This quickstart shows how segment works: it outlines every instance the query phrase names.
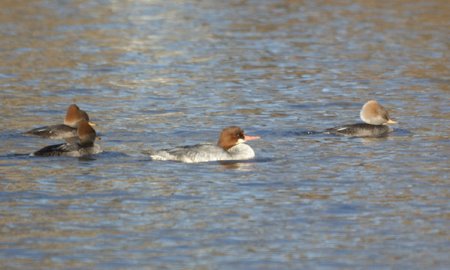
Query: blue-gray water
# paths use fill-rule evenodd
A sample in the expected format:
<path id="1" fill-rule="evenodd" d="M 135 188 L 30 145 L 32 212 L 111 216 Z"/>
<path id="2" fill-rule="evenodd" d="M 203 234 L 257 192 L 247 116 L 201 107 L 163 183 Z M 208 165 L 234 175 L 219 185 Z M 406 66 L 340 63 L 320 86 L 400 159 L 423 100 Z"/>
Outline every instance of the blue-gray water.
<path id="1" fill-rule="evenodd" d="M 447 1 L 268 1 L 123 1 L 119 0 L 87 1 L 36 1 L 0 1 L 0 269 L 436 269 L 447 269 L 450 263 L 449 208 L 449 163 L 450 7 Z M 90 114 L 102 139 L 100 143 L 105 152 L 91 160 L 71 158 L 34 158 L 22 155 L 57 142 L 24 136 L 21 132 L 37 126 L 62 122 L 67 106 L 74 102 Z M 219 131 L 227 125 L 240 125 L 250 135 L 259 135 L 263 139 L 250 143 L 256 152 L 256 160 L 237 164 L 152 162 L 141 150 L 216 141 Z M 390 137 L 379 139 L 359 139 L 306 133 L 358 121 L 361 104 L 370 99 L 378 99 L 399 123 Z"/>

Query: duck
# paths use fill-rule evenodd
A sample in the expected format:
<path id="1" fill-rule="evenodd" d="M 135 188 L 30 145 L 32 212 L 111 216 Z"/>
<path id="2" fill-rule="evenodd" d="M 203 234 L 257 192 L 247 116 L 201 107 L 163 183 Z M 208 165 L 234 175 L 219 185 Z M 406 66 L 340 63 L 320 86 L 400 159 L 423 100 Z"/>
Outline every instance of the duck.
<path id="1" fill-rule="evenodd" d="M 247 160 L 255 158 L 255 151 L 248 145 L 244 142 L 260 139 L 260 136 L 250 136 L 245 134 L 243 129 L 237 126 L 230 126 L 223 129 L 220 134 L 217 144 L 208 143 L 198 144 L 154 151 L 152 150 L 147 151 L 146 154 L 149 154 L 152 160 L 175 161 L 186 163 L 194 163 L 216 161 L 239 160 Z"/>
<path id="2" fill-rule="evenodd" d="M 97 125 L 93 122 L 89 122 L 89 117 L 87 113 L 79 108 L 76 104 L 71 104 L 68 108 L 65 116 L 63 124 L 52 125 L 35 128 L 25 132 L 25 134 L 37 136 L 42 138 L 53 139 L 69 139 L 77 137 L 77 130 L 78 126 L 81 121 L 86 121 L 93 127 Z"/>
<path id="3" fill-rule="evenodd" d="M 99 145 L 95 143 L 96 137 L 96 133 L 87 120 L 83 120 L 78 123 L 77 132 L 77 139 L 68 141 L 65 143 L 47 146 L 31 154 L 31 156 L 39 156 L 43 157 L 54 156 L 83 157 L 97 154 L 102 152 L 102 151 Z"/>
<path id="4" fill-rule="evenodd" d="M 360 119 L 364 122 L 354 124 L 341 126 L 325 130 L 325 133 L 357 137 L 383 137 L 388 135 L 394 129 L 387 125 L 398 123 L 390 118 L 388 111 L 380 104 L 375 100 L 368 100 L 362 107 L 360 114 Z"/>

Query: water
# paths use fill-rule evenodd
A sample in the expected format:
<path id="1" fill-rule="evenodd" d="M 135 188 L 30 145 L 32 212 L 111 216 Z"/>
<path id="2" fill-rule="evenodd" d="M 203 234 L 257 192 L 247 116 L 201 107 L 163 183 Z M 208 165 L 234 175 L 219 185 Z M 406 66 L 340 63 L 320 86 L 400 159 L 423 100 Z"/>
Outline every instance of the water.
<path id="1" fill-rule="evenodd" d="M 36 1 L 0 1 L 0 114 L 0 268 L 11 269 L 410 269 L 446 269 L 449 264 L 449 97 L 449 51 L 450 7 L 446 1 L 198 1 Z M 55 142 L 23 136 L 21 132 L 40 125 L 60 123 L 69 103 L 77 103 L 97 124 L 104 152 L 93 159 L 55 158 L 33 158 L 23 155 Z M 250 135 L 260 135 L 262 140 L 250 142 L 258 157 L 252 162 L 192 164 L 151 161 L 141 150 L 216 141 L 219 131 L 227 125 L 240 125 Z M 358 121 L 360 106 L 369 99 L 378 99 L 399 123 L 391 136 L 379 140 L 328 136 L 311 132 Z"/>

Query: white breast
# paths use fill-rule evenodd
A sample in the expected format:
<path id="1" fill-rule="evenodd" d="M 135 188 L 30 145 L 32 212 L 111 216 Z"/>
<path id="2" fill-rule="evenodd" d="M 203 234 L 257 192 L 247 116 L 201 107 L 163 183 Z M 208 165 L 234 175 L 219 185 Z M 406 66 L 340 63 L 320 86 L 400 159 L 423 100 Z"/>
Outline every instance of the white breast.
<path id="1" fill-rule="evenodd" d="M 254 151 L 249 145 L 245 144 L 241 143 L 243 144 L 239 144 L 229 149 L 228 152 L 230 154 L 231 158 L 231 160 L 244 160 L 251 159 L 255 157 L 255 153 Z"/>

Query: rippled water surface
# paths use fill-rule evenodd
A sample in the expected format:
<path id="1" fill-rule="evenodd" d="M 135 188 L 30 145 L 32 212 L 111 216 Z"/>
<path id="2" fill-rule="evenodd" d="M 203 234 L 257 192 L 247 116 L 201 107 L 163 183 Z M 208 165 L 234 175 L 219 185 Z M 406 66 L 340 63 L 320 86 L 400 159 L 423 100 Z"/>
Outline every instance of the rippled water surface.
<path id="1" fill-rule="evenodd" d="M 0 269 L 11 269 L 390 269 L 445 269 L 450 265 L 449 206 L 449 163 L 450 7 L 447 1 L 268 1 L 143 1 L 13 1 L 0 1 Z M 38 125 L 61 123 L 67 106 L 76 102 L 96 122 L 103 153 L 91 159 L 61 158 L 35 158 L 23 155 L 57 142 L 24 136 L 22 132 Z M 251 142 L 258 158 L 250 162 L 189 164 L 151 161 L 141 150 L 216 141 L 220 129 L 230 125 L 240 125 L 250 135 L 260 135 L 262 140 Z M 358 121 L 360 106 L 369 99 L 378 99 L 399 123 L 390 137 L 377 139 L 338 137 L 311 132 Z"/>

